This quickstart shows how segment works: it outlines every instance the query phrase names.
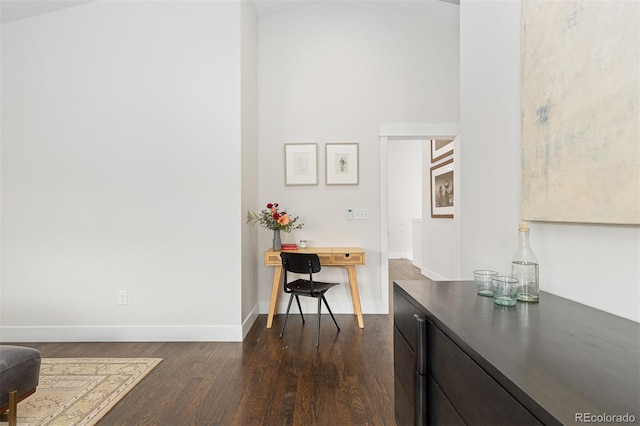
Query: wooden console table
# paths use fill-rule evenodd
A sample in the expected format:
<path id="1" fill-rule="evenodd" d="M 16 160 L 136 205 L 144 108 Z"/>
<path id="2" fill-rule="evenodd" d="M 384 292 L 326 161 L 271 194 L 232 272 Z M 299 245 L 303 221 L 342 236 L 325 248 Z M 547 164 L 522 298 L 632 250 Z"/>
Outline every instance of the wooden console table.
<path id="1" fill-rule="evenodd" d="M 302 253 L 310 253 L 317 254 L 322 266 L 332 266 L 347 267 L 349 283 L 354 311 L 360 328 L 364 328 L 356 271 L 355 265 L 365 265 L 365 253 L 361 248 L 355 247 L 314 247 L 310 248 L 300 248 L 291 252 Z M 267 266 L 274 266 L 274 275 L 272 285 L 272 289 L 267 324 L 267 328 L 271 328 L 274 315 L 276 314 L 278 299 L 281 289 L 283 273 L 283 269 L 280 256 L 280 251 L 275 251 L 269 248 L 264 255 L 264 264 Z"/>

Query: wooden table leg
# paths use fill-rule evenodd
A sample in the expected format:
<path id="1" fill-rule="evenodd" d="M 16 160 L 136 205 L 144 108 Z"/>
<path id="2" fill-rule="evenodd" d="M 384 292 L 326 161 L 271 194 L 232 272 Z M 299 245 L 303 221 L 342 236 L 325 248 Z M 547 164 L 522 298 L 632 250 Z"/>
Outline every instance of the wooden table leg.
<path id="1" fill-rule="evenodd" d="M 17 390 L 12 390 L 14 391 L 9 392 L 9 399 L 8 426 L 17 426 Z"/>
<path id="2" fill-rule="evenodd" d="M 283 270 L 282 265 L 277 265 L 279 266 L 275 266 L 274 273 L 270 303 L 266 327 L 271 328 L 272 326 L 273 318 L 276 313 L 277 309 L 278 298 L 280 293 L 280 288 Z"/>
<path id="3" fill-rule="evenodd" d="M 355 314 L 357 316 L 358 322 L 360 328 L 364 328 L 361 305 L 360 300 L 357 277 L 355 267 L 354 265 L 348 265 L 347 268 L 352 300 L 353 305 Z"/>

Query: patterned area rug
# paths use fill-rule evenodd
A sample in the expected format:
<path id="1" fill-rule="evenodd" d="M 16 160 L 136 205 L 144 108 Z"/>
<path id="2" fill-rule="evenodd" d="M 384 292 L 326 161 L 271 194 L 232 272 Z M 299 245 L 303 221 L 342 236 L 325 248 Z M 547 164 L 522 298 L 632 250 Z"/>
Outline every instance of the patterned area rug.
<path id="1" fill-rule="evenodd" d="M 162 361 L 156 358 L 42 358 L 39 384 L 35 393 L 18 404 L 18 426 L 51 425 L 49 426 L 94 425 L 120 400 Z M 6 422 L 0 422 L 0 425 L 6 425 Z"/>

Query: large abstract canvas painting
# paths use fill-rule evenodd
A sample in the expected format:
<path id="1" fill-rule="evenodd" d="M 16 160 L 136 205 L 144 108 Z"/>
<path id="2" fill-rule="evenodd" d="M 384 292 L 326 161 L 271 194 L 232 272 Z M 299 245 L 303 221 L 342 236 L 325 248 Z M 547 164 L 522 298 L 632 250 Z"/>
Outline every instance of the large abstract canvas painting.
<path id="1" fill-rule="evenodd" d="M 617 224 L 640 224 L 640 31 L 640 1 L 565 1 L 523 0 L 522 5 L 522 60 L 521 64 L 522 146 L 522 219 L 543 221 Z"/>

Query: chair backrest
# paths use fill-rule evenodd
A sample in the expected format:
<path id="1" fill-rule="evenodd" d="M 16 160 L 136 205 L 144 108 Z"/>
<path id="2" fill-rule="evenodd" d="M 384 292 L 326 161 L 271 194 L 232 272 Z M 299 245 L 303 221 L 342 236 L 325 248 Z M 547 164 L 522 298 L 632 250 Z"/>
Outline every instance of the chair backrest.
<path id="1" fill-rule="evenodd" d="M 282 265 L 285 270 L 293 273 L 306 274 L 316 273 L 320 271 L 321 267 L 318 255 L 316 254 L 281 252 Z"/>

